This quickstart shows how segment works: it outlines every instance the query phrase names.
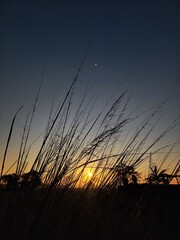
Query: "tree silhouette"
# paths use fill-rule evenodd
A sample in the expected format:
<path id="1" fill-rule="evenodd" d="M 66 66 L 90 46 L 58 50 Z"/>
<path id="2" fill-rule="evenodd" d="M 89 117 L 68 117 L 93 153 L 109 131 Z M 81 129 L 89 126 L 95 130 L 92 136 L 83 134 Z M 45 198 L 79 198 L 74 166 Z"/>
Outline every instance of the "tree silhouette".
<path id="1" fill-rule="evenodd" d="M 1 178 L 1 181 L 5 183 L 6 184 L 6 188 L 9 189 L 14 189 L 18 187 L 19 183 L 19 176 L 14 173 L 12 174 L 3 175 Z"/>
<path id="2" fill-rule="evenodd" d="M 147 182 L 151 185 L 156 185 L 163 184 L 168 185 L 172 179 L 172 176 L 166 173 L 166 169 L 162 170 L 163 171 L 158 171 L 157 166 L 155 166 L 149 169 L 151 169 L 151 172 L 146 180 L 147 180 Z"/>
<path id="3" fill-rule="evenodd" d="M 138 174 L 137 170 L 136 172 L 134 166 L 128 166 L 125 164 L 121 164 L 115 167 L 115 169 L 116 174 L 115 175 L 115 182 L 117 187 L 120 186 L 126 186 L 131 183 L 132 184 L 137 184 Z"/>
<path id="4" fill-rule="evenodd" d="M 24 174 L 21 176 L 21 180 L 20 184 L 21 188 L 26 190 L 27 189 L 35 189 L 42 184 L 41 180 L 40 175 L 37 171 L 33 170 L 29 172 Z"/>

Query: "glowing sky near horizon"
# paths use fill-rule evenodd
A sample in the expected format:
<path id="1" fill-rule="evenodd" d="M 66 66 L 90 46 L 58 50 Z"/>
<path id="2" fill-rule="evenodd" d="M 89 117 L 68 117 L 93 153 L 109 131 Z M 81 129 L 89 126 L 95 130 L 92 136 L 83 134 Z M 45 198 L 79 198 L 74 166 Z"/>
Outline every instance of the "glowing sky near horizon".
<path id="1" fill-rule="evenodd" d="M 86 84 L 91 83 L 93 95 L 100 94 L 99 105 L 103 105 L 104 101 L 115 92 L 120 92 L 127 87 L 132 80 L 131 87 L 133 94 L 133 107 L 141 105 L 146 108 L 160 102 L 172 93 L 175 97 L 165 106 L 161 126 L 166 127 L 174 118 L 180 114 L 180 16 L 180 2 L 175 0 L 137 1 L 132 0 L 114 1 L 83 1 L 31 0 L 1 0 L 0 7 L 0 109 L 0 158 L 3 151 L 12 118 L 19 107 L 25 105 L 18 118 L 17 133 L 20 139 L 20 132 L 23 126 L 22 120 L 33 102 L 38 87 L 44 63 L 45 67 L 45 77 L 37 109 L 37 115 L 34 120 L 34 134 L 41 133 L 40 127 L 45 125 L 51 102 L 52 96 L 62 99 L 72 80 L 72 76 L 91 43 L 91 47 L 84 66 L 82 74 L 77 86 L 79 93 Z M 180 137 L 180 127 L 179 126 L 170 138 L 170 142 Z"/>

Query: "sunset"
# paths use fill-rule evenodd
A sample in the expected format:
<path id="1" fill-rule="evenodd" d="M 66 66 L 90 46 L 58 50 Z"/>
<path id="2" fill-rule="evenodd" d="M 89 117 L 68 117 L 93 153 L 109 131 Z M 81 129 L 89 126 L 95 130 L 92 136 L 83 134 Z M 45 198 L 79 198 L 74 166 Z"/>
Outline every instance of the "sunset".
<path id="1" fill-rule="evenodd" d="M 180 77 L 180 4 L 178 0 L 136 1 L 101 1 L 43 0 L 2 0 L 0 4 L 0 27 L 1 31 L 0 48 L 0 178 L 0 239 L 36 240 L 105 239 L 153 240 L 176 239 L 179 233 L 180 208 Z"/>

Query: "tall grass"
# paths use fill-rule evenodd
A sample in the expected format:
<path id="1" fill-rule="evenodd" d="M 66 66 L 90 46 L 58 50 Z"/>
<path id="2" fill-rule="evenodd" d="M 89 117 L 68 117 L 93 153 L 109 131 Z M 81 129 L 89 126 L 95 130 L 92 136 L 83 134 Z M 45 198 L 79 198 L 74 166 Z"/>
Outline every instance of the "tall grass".
<path id="1" fill-rule="evenodd" d="M 144 188 L 134 188 L 130 185 L 126 192 L 120 187 L 125 183 L 124 179 L 139 176 L 137 172 L 140 167 L 149 163 L 149 152 L 156 154 L 165 151 L 161 161 L 157 161 L 158 169 L 162 169 L 169 155 L 179 143 L 178 141 L 174 143 L 158 147 L 158 143 L 171 131 L 177 127 L 180 122 L 180 117 L 176 118 L 165 130 L 152 140 L 151 136 L 161 120 L 161 112 L 168 99 L 153 107 L 140 113 L 128 110 L 132 97 L 127 88 L 120 95 L 106 103 L 100 112 L 94 112 L 98 100 L 90 94 L 87 87 L 79 100 L 79 104 L 76 109 L 74 95 L 76 85 L 83 67 L 83 60 L 62 102 L 56 110 L 53 102 L 52 104 L 41 144 L 34 160 L 30 162 L 28 158 L 32 145 L 37 142 L 29 143 L 29 136 L 37 106 L 44 74 L 44 70 L 32 110 L 28 114 L 26 118 L 19 150 L 18 158 L 12 166 L 20 180 L 19 185 L 29 175 L 28 181 L 32 180 L 34 173 L 42 182 L 42 186 L 38 189 L 18 189 L 13 192 L 7 192 L 0 205 L 6 209 L 3 213 L 4 221 L 1 216 L 2 239 L 10 239 L 13 235 L 18 239 L 106 239 L 119 239 L 119 234 L 122 239 L 130 239 L 128 232 L 132 230 L 136 237 L 131 239 L 154 239 L 149 236 L 153 230 L 148 227 L 141 231 L 140 225 L 143 221 L 147 224 L 158 219 L 146 209 L 150 203 L 145 194 Z M 1 172 L 2 178 L 5 165 L 6 156 L 17 112 L 12 122 L 3 160 Z M 170 175 L 178 175 L 180 169 L 178 160 Z M 154 209 L 161 203 L 155 198 Z M 25 173 L 27 168 L 29 163 L 29 174 Z M 93 174 L 88 178 L 88 170 Z M 149 216 L 144 219 L 144 212 Z M 150 199 L 153 200 L 151 189 Z"/>
<path id="2" fill-rule="evenodd" d="M 80 186 L 79 182 L 83 175 L 87 168 L 92 169 L 93 175 L 90 182 L 91 186 L 104 188 L 108 184 L 114 186 L 114 181 L 117 181 L 117 166 L 130 166 L 135 169 L 142 165 L 147 161 L 149 157 L 147 153 L 151 152 L 151 154 L 159 152 L 166 149 L 167 153 L 159 165 L 161 169 L 165 161 L 175 146 L 179 144 L 178 142 L 156 148 L 157 144 L 171 131 L 179 124 L 180 118 L 178 117 L 160 134 L 153 141 L 149 139 L 161 119 L 161 112 L 169 97 L 161 103 L 147 110 L 137 114 L 135 111 L 129 112 L 128 107 L 131 102 L 132 95 L 128 93 L 128 88 L 124 91 L 116 98 L 110 102 L 106 103 L 102 110 L 95 114 L 93 109 L 97 101 L 97 99 L 88 95 L 89 91 L 86 89 L 75 111 L 74 105 L 74 91 L 84 62 L 83 60 L 62 102 L 56 111 L 53 111 L 54 107 L 52 104 L 44 137 L 35 159 L 30 162 L 30 172 L 36 171 L 43 180 L 46 187 L 55 188 L 62 185 L 71 187 Z M 44 68 L 43 73 L 32 110 L 27 116 L 24 127 L 17 161 L 13 166 L 16 164 L 16 173 L 19 177 L 23 174 L 28 164 L 28 157 L 31 149 L 31 145 L 27 146 L 37 104 L 44 75 Z M 12 123 L 2 164 L 1 177 L 3 172 L 6 156 L 12 132 L 16 113 Z M 178 174 L 178 168 L 171 173 Z"/>

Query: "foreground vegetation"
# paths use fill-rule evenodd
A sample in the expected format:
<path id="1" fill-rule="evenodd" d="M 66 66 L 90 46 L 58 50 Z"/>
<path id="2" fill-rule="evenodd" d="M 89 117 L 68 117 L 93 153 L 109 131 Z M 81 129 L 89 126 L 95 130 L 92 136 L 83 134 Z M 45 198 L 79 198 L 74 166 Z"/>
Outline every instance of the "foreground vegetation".
<path id="1" fill-rule="evenodd" d="M 24 192 L 20 191 L 6 190 L 0 192 L 0 203 L 1 219 L 0 223 L 1 231 L 0 230 L 1 239 L 31 239 L 35 240 L 42 239 L 90 239 L 140 239 L 144 240 L 163 239 L 177 239 L 179 232 L 180 208 L 179 204 L 180 198 L 179 190 L 179 185 L 169 186 L 130 185 L 126 187 L 122 187 L 115 191 L 111 190 L 101 190 L 97 189 L 84 191 L 81 189 L 61 189 L 57 190 L 52 193 L 44 192 L 40 190 Z"/>
<path id="2" fill-rule="evenodd" d="M 179 219 L 179 186 L 170 186 L 171 181 L 176 178 L 178 182 L 180 167 L 180 161 L 172 162 L 172 167 L 168 173 L 165 167 L 171 153 L 178 145 L 178 140 L 165 146 L 157 145 L 171 130 L 175 129 L 180 122 L 180 118 L 175 119 L 166 129 L 152 140 L 150 138 L 160 120 L 162 108 L 168 99 L 147 110 L 140 113 L 128 110 L 131 98 L 128 89 L 123 92 L 112 101 L 107 102 L 101 111 L 93 113 L 93 109 L 96 103 L 96 99 L 88 95 L 89 91 L 86 89 L 75 111 L 73 98 L 75 87 L 82 68 L 82 64 L 77 71 L 73 81 L 62 102 L 57 109 L 52 105 L 43 138 L 34 161 L 29 158 L 32 146 L 36 144 L 36 140 L 30 143 L 29 138 L 42 84 L 42 78 L 32 110 L 27 116 L 25 122 L 17 158 L 10 168 L 6 170 L 7 155 L 13 132 L 15 120 L 21 108 L 17 112 L 12 121 L 3 157 L 0 178 L 1 183 L 0 196 L 0 204 L 1 218 L 0 223 L 2 239 L 113 239 L 164 239 L 175 238 L 177 231 L 177 223 Z M 140 172 L 141 166 L 147 166 L 148 174 L 142 179 Z M 159 158 L 153 160 L 152 156 L 158 154 Z M 140 176 L 145 185 L 139 184 Z"/>

